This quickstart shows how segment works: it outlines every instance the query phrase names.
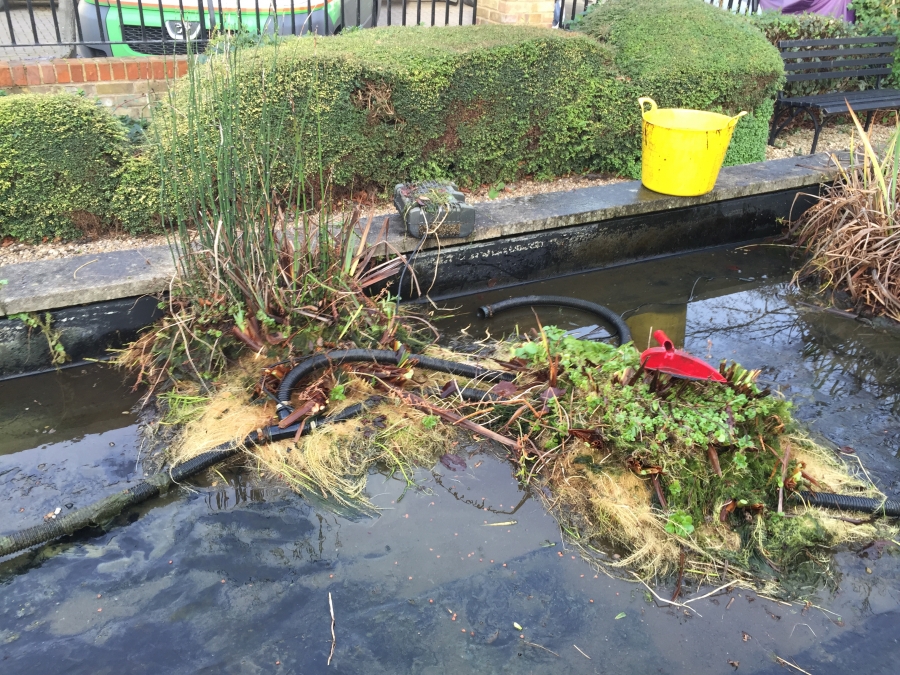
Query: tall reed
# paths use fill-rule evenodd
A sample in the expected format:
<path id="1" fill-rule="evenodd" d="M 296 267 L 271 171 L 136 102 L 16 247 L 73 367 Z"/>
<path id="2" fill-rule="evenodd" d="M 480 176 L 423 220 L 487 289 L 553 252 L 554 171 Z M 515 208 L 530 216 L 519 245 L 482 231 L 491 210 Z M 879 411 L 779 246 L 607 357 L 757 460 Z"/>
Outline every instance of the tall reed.
<path id="1" fill-rule="evenodd" d="M 399 320 L 384 291 L 370 298 L 371 288 L 402 269 L 404 258 L 377 259 L 370 232 L 373 216 L 361 221 L 359 205 L 349 212 L 331 212 L 328 185 L 329 166 L 305 164 L 299 143 L 321 127 L 316 113 L 308 113 L 316 79 L 305 99 L 276 100 L 270 96 L 267 78 L 278 65 L 278 44 L 263 47 L 242 45 L 223 39 L 216 54 L 200 57 L 190 55 L 187 75 L 172 91 L 153 117 L 162 181 L 162 201 L 171 211 L 167 231 L 179 274 L 170 292 L 169 313 L 155 331 L 138 342 L 123 362 L 141 369 L 142 378 L 154 385 L 180 370 L 206 380 L 223 370 L 230 348 L 244 346 L 258 353 L 307 351 L 317 345 L 349 341 L 359 346 L 384 344 L 399 333 L 408 338 L 414 332 Z M 253 87 L 263 104 L 252 112 L 244 106 L 246 88 Z M 265 64 L 265 68 L 245 69 L 247 58 Z M 247 82 L 248 72 L 256 73 L 257 81 Z"/>

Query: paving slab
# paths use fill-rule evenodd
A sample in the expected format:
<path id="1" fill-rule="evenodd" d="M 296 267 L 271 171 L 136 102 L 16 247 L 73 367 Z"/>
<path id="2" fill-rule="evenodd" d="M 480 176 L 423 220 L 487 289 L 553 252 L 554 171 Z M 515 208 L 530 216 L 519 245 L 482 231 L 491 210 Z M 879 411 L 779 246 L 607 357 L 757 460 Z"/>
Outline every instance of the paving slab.
<path id="1" fill-rule="evenodd" d="M 41 311 L 156 293 L 167 288 L 175 270 L 169 246 L 155 246 L 137 249 L 76 256 L 62 259 L 37 261 L 0 266 L 0 278 L 8 283 L 0 287 L 0 316 L 26 312 Z"/>

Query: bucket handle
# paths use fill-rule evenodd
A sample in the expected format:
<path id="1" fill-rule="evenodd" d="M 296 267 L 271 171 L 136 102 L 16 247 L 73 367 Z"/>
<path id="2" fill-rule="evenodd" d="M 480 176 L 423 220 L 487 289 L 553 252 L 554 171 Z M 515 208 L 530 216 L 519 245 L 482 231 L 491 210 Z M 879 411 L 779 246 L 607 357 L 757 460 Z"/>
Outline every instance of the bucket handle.
<path id="1" fill-rule="evenodd" d="M 748 114 L 747 111 L 742 111 L 738 113 L 738 114 L 731 118 L 727 126 L 728 128 L 732 128 L 736 125 L 740 118 Z"/>
<path id="2" fill-rule="evenodd" d="M 652 98 L 648 97 L 641 97 L 637 99 L 643 116 L 647 112 L 651 112 L 656 111 L 658 107 L 656 102 Z M 650 107 L 649 111 L 644 110 L 644 105 L 649 103 Z"/>

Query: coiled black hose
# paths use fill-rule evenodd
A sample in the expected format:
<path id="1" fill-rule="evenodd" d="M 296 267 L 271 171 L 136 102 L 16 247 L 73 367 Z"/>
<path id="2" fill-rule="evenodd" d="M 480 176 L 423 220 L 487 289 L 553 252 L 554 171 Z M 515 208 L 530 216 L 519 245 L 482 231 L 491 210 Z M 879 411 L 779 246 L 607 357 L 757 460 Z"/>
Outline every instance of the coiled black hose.
<path id="1" fill-rule="evenodd" d="M 320 369 L 336 364 L 351 362 L 372 362 L 389 365 L 399 365 L 404 353 L 385 350 L 354 349 L 328 352 L 310 357 L 296 366 L 283 377 L 277 393 L 278 403 L 277 413 L 280 419 L 284 419 L 291 413 L 290 400 L 292 391 L 303 378 Z M 419 367 L 435 371 L 476 379 L 482 379 L 486 381 L 511 380 L 515 378 L 514 374 L 486 369 L 479 366 L 461 363 L 415 354 L 406 354 L 407 358 Z"/>
<path id="2" fill-rule="evenodd" d="M 477 314 L 482 318 L 489 318 L 501 311 L 514 308 L 541 305 L 570 307 L 594 314 L 613 326 L 618 334 L 620 345 L 628 343 L 632 341 L 630 330 L 624 320 L 617 314 L 608 308 L 593 302 L 567 296 L 531 295 L 506 300 L 480 307 Z"/>
<path id="3" fill-rule="evenodd" d="M 900 516 L 900 501 L 894 500 L 881 500 L 850 495 L 803 491 L 798 494 L 804 501 L 812 505 L 845 511 L 854 511 L 895 517 Z"/>

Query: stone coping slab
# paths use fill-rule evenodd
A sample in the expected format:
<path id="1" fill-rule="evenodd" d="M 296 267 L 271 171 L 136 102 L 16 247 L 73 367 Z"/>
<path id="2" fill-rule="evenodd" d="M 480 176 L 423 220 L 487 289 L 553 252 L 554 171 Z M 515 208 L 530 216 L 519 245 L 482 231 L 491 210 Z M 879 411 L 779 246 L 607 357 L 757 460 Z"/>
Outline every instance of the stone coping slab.
<path id="1" fill-rule="evenodd" d="M 782 159 L 723 168 L 713 191 L 699 197 L 673 197 L 646 190 L 638 180 L 494 201 L 477 204 L 475 234 L 464 239 L 454 238 L 426 241 L 422 249 L 456 246 L 614 219 L 668 211 L 755 195 L 814 186 L 834 179 L 837 172 L 827 154 Z M 0 287 L 0 316 L 24 312 L 32 312 L 155 293 L 166 290 L 174 273 L 174 265 L 168 245 L 0 266 L 0 279 L 8 282 Z M 391 248 L 402 253 L 414 252 L 420 242 L 406 233 L 399 214 L 389 217 L 387 240 Z M 370 232 L 370 242 L 378 236 L 384 216 L 376 217 Z"/>
<path id="2" fill-rule="evenodd" d="M 167 288 L 174 272 L 174 265 L 169 246 L 155 246 L 129 250 L 75 256 L 68 258 L 20 263 L 0 267 L 0 278 L 8 282 L 0 288 L 0 316 L 26 312 L 41 311 L 156 293 Z"/>
<path id="3" fill-rule="evenodd" d="M 827 153 L 815 154 L 722 168 L 713 191 L 697 197 L 678 197 L 660 194 L 644 188 L 639 180 L 576 189 L 563 192 L 551 192 L 476 204 L 475 232 L 467 238 L 441 238 L 440 242 L 430 239 L 422 246 L 423 250 L 464 244 L 650 213 L 655 213 L 767 193 L 817 185 L 834 180 L 838 172 Z M 408 235 L 398 214 L 390 216 L 387 239 L 390 245 L 402 253 L 413 252 L 419 245 L 420 240 Z M 370 240 L 377 236 L 384 216 L 378 217 L 370 235 Z"/>

